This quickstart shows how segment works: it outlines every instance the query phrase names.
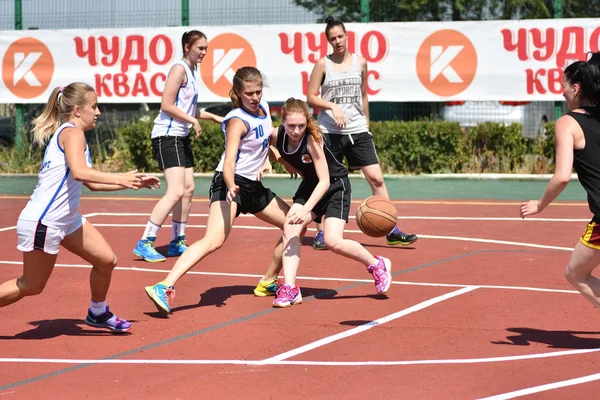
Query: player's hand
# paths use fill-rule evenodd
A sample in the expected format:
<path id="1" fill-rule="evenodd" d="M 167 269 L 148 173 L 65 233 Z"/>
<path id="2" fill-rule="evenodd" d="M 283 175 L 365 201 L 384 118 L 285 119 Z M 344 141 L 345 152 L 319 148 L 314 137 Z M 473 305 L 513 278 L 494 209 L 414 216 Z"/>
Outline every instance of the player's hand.
<path id="1" fill-rule="evenodd" d="M 193 128 L 195 132 L 195 139 L 197 139 L 201 136 L 202 132 L 201 126 L 200 125 L 197 119 L 193 123 Z"/>
<path id="2" fill-rule="evenodd" d="M 137 190 L 143 187 L 143 181 L 146 176 L 144 173 L 140 173 L 135 170 L 131 170 L 124 174 L 119 174 L 119 185 L 130 189 Z"/>
<path id="3" fill-rule="evenodd" d="M 234 187 L 229 188 L 227 193 L 227 197 L 226 199 L 228 204 L 231 204 L 235 196 L 239 190 L 239 186 L 237 185 L 232 186 Z"/>
<path id="4" fill-rule="evenodd" d="M 297 179 L 298 175 L 301 175 L 297 169 L 287 162 L 283 160 L 282 164 L 286 170 L 290 175 L 290 179 Z"/>
<path id="5" fill-rule="evenodd" d="M 336 127 L 340 128 L 344 128 L 346 127 L 346 123 L 344 114 L 340 107 L 336 104 L 334 104 L 331 109 Z"/>
<path id="6" fill-rule="evenodd" d="M 266 160 L 262 167 L 258 172 L 257 175 L 257 179 L 260 181 L 265 174 L 271 174 L 273 170 L 272 167 L 272 165 L 268 159 L 266 159 Z"/>
<path id="7" fill-rule="evenodd" d="M 304 224 L 310 221 L 311 212 L 306 210 L 304 207 L 302 207 L 295 210 L 290 210 L 290 211 L 287 216 L 287 220 L 289 224 L 294 225 L 299 225 Z"/>
<path id="8" fill-rule="evenodd" d="M 540 201 L 538 200 L 530 200 L 530 201 L 522 203 L 520 207 L 520 212 L 521 218 L 525 218 L 525 217 L 530 215 L 534 215 L 542 211 L 540 207 Z"/>
<path id="9" fill-rule="evenodd" d="M 142 178 L 141 188 L 146 188 L 151 190 L 155 190 L 160 188 L 160 180 L 158 177 L 152 176 L 147 176 L 147 175 Z"/>

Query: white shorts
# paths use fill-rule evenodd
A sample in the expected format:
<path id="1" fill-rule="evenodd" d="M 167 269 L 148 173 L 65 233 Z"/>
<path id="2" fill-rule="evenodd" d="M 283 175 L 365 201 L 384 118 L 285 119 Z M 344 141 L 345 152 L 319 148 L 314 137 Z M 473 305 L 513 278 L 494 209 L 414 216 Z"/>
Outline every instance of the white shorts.
<path id="1" fill-rule="evenodd" d="M 58 254 L 61 242 L 67 236 L 71 234 L 81 227 L 82 227 L 86 220 L 81 214 L 77 213 L 72 223 L 68 227 L 59 229 L 45 226 L 39 221 L 28 221 L 19 219 L 17 223 L 17 228 L 18 242 L 17 249 L 23 252 L 29 252 L 35 250 L 41 250 L 48 254 Z"/>

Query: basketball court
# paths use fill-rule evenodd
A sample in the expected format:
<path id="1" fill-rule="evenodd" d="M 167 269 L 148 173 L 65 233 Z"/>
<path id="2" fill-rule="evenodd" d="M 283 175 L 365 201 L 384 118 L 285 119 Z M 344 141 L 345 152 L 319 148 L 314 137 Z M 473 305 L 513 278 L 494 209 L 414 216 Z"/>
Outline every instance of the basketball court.
<path id="1" fill-rule="evenodd" d="M 130 334 L 116 335 L 83 324 L 89 300 L 89 264 L 63 250 L 59 255 L 57 265 L 44 293 L 1 309 L 0 396 L 4 398 L 63 398 L 67 387 L 70 398 L 84 398 L 102 389 L 102 398 L 208 398 L 218 396 L 230 398 L 388 398 L 429 399 L 433 398 L 506 399 L 523 397 L 548 399 L 583 398 L 600 389 L 598 369 L 600 342 L 596 310 L 564 280 L 564 269 L 570 253 L 590 217 L 585 201 L 560 201 L 535 218 L 518 219 L 518 201 L 506 199 L 394 199 L 401 229 L 420 235 L 419 241 L 409 247 L 388 247 L 383 239 L 371 238 L 361 233 L 352 217 L 345 234 L 393 262 L 393 284 L 386 297 L 377 295 L 371 277 L 361 265 L 327 251 L 314 251 L 310 245 L 315 230 L 309 230 L 304 242 L 298 280 L 305 302 L 286 309 L 274 309 L 271 298 L 255 298 L 251 292 L 270 261 L 272 247 L 282 232 L 250 216 L 239 217 L 229 239 L 221 249 L 206 258 L 178 283 L 171 317 L 161 318 L 143 288 L 164 278 L 176 259 L 153 265 L 136 259 L 131 252 L 158 197 L 86 196 L 82 199 L 82 213 L 103 233 L 119 258 L 107 302 L 114 311 L 134 324 Z M 0 281 L 19 276 L 22 267 L 15 236 L 16 217 L 27 201 L 26 195 L 0 196 L 0 250 Z M 197 196 L 187 230 L 188 242 L 202 238 L 208 205 L 205 197 Z M 158 251 L 166 251 L 171 228 L 166 224 L 157 238 Z M 361 198 L 353 200 L 352 216 Z"/>

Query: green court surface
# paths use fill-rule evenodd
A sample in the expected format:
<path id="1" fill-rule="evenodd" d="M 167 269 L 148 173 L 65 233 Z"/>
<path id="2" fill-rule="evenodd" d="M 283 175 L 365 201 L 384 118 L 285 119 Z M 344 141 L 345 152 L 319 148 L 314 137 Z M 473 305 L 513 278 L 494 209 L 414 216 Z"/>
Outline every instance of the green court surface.
<path id="1" fill-rule="evenodd" d="M 425 177 L 385 177 L 390 198 L 398 200 L 455 199 L 483 199 L 512 200 L 519 201 L 539 198 L 543 192 L 548 180 L 498 179 L 463 179 L 454 177 L 450 179 Z M 16 176 L 2 175 L 0 179 L 0 195 L 28 195 L 32 193 L 37 181 L 37 176 Z M 281 197 L 292 197 L 301 180 L 292 180 L 287 177 L 264 177 L 263 183 Z M 99 195 L 104 196 L 161 196 L 165 190 L 165 184 L 161 175 L 162 188 L 156 191 L 142 190 L 138 191 L 126 190 L 115 192 L 90 192 L 85 186 L 82 193 L 87 196 Z M 586 201 L 586 195 L 578 181 L 573 180 L 558 198 L 559 201 Z M 351 177 L 353 199 L 360 199 L 369 197 L 371 193 L 370 187 L 362 176 Z M 206 197 L 209 191 L 211 176 L 202 176 L 195 179 L 195 195 Z"/>

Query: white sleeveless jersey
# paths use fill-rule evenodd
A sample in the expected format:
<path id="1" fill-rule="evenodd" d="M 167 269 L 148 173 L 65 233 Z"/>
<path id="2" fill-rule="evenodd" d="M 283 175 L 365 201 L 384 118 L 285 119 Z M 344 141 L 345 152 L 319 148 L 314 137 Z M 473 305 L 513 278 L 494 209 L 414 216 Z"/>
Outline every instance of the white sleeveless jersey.
<path id="1" fill-rule="evenodd" d="M 186 84 L 179 88 L 175 101 L 175 105 L 185 113 L 193 117 L 196 116 L 199 87 L 197 79 L 197 69 L 191 70 L 188 64 L 183 60 L 179 60 L 175 64 L 183 65 L 186 75 Z M 179 121 L 169 116 L 161 110 L 159 114 L 154 121 L 153 129 L 151 134 L 151 138 L 166 136 L 187 136 L 192 125 L 191 123 Z"/>
<path id="2" fill-rule="evenodd" d="M 40 221 L 47 226 L 60 229 L 66 228 L 71 224 L 79 209 L 82 183 L 74 179 L 68 166 L 64 150 L 59 143 L 60 134 L 66 127 L 75 127 L 72 123 L 68 122 L 61 125 L 52 136 L 47 146 L 40 171 L 38 175 L 38 183 L 28 203 L 20 215 L 18 219 L 29 221 Z M 92 166 L 89 148 L 86 143 L 84 154 L 86 159 L 86 164 L 88 168 Z"/>
<path id="3" fill-rule="evenodd" d="M 318 116 L 318 122 L 321 129 L 324 133 L 343 134 L 352 134 L 366 132 L 368 131 L 368 126 L 363 107 L 361 87 L 362 83 L 362 71 L 360 66 L 359 59 L 356 55 L 352 54 L 352 66 L 345 72 L 339 72 L 334 69 L 329 54 L 325 61 L 326 67 L 325 78 L 321 88 L 321 99 L 337 104 L 340 107 L 344 114 L 346 125 L 343 129 L 336 127 L 332 111 L 328 109 L 320 109 Z"/>
<path id="4" fill-rule="evenodd" d="M 272 121 L 270 115 L 268 103 L 264 100 L 259 104 L 267 116 L 262 117 L 258 117 L 248 113 L 241 108 L 234 109 L 226 115 L 221 125 L 221 128 L 226 137 L 226 126 L 228 121 L 233 118 L 241 119 L 245 123 L 247 130 L 240 142 L 235 168 L 235 174 L 239 175 L 248 179 L 256 181 L 258 172 L 263 165 L 268 155 L 269 145 L 269 141 L 272 134 Z M 223 152 L 221 159 L 215 171 L 223 171 L 223 167 L 225 156 L 225 152 Z"/>

